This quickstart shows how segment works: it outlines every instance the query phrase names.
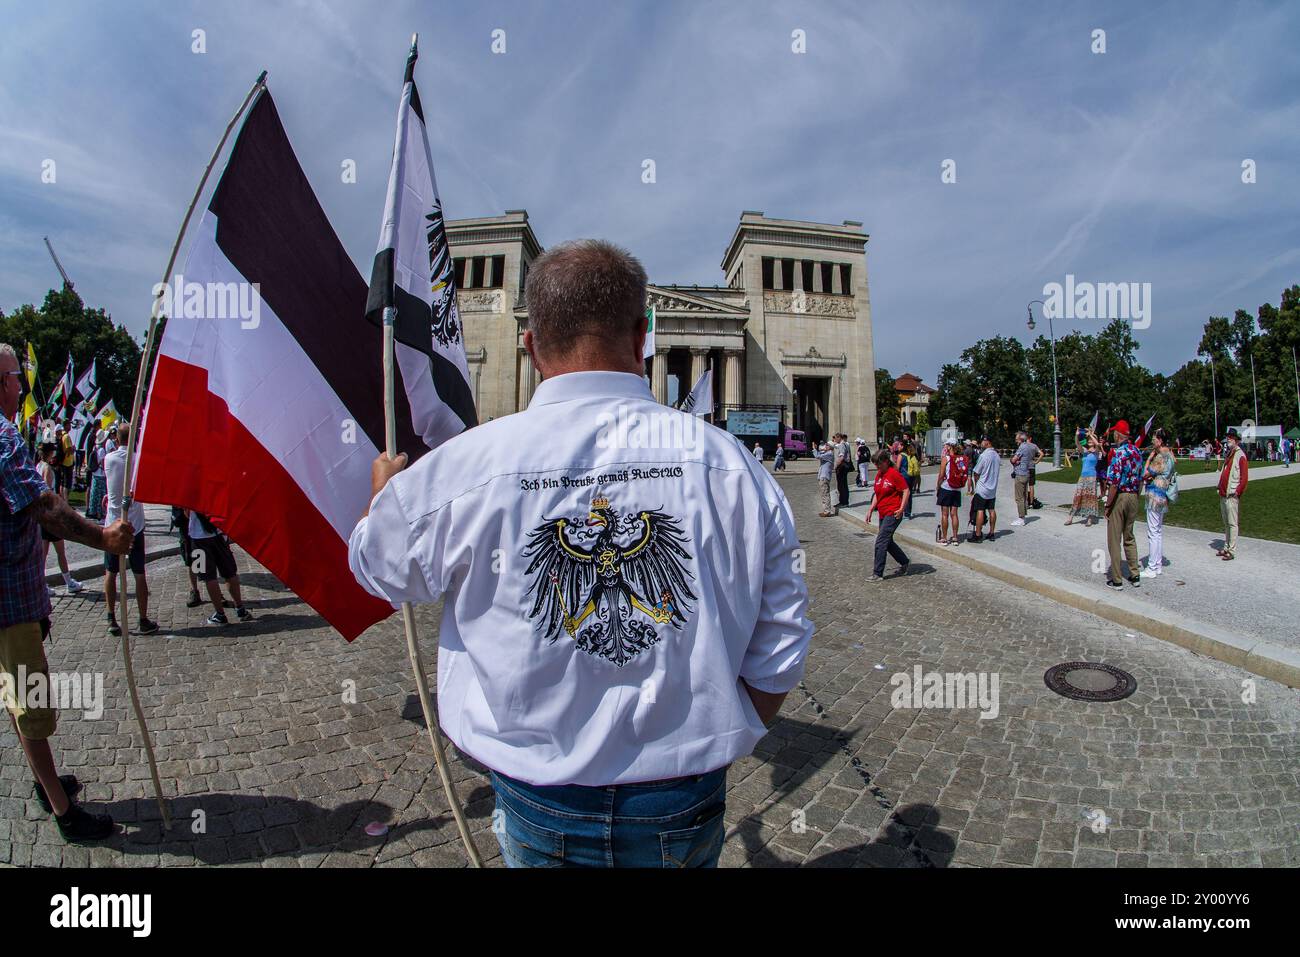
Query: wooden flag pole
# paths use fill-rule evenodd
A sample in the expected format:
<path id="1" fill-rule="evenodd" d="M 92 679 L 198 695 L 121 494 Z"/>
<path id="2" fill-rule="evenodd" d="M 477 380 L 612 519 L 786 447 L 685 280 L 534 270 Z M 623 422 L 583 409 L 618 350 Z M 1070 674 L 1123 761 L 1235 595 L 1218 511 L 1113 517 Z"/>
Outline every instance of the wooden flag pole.
<path id="1" fill-rule="evenodd" d="M 255 82 L 226 128 L 206 167 L 188 207 L 170 253 L 158 294 L 155 298 L 134 392 L 126 452 L 122 517 L 127 518 L 133 499 L 133 457 L 140 421 L 143 390 L 156 336 L 161 299 L 171 277 L 180 246 L 194 210 L 219 156 L 230 134 L 249 105 L 264 87 L 267 74 L 265 69 Z M 154 791 L 165 829 L 171 829 L 171 815 L 163 798 L 160 778 L 151 738 L 140 703 L 130 650 L 130 636 L 127 597 L 127 573 L 129 563 L 123 555 L 119 563 L 119 623 L 122 633 L 121 645 L 129 694 L 148 760 Z"/>
<path id="2" fill-rule="evenodd" d="M 476 868 L 482 868 L 482 862 L 467 825 L 464 814 L 447 769 L 447 762 L 436 713 L 431 701 L 411 603 L 402 602 L 401 611 L 407 645 L 419 699 L 429 736 L 440 781 L 471 865 Z M 385 404 L 386 452 L 390 458 L 396 455 L 394 350 L 394 326 L 396 309 L 388 306 L 383 313 L 383 369 Z"/>

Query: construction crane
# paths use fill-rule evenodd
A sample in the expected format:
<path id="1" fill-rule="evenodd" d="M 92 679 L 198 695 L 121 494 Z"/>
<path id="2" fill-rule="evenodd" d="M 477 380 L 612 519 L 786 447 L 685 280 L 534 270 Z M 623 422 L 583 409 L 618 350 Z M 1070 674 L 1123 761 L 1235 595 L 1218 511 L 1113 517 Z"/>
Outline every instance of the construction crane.
<path id="1" fill-rule="evenodd" d="M 65 287 L 70 290 L 75 288 L 68 275 L 61 264 L 47 236 L 43 238 L 48 250 L 56 266 L 62 277 Z"/>

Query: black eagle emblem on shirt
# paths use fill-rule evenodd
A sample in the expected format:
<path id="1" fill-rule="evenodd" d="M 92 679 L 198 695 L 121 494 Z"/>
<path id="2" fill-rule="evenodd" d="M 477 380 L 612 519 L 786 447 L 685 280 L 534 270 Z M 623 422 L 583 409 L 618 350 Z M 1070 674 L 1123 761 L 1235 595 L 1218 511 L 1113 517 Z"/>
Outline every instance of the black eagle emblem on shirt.
<path id="1" fill-rule="evenodd" d="M 620 515 L 603 496 L 593 499 L 588 516 L 547 519 L 530 533 L 522 555 L 530 561 L 524 573 L 533 578 L 526 594 L 532 601 L 528 616 L 552 644 L 566 631 L 582 651 L 608 660 L 620 667 L 660 639 L 658 624 L 679 628 L 693 610 L 691 602 L 697 597 L 691 589 L 689 541 L 679 521 L 659 508 Z"/>

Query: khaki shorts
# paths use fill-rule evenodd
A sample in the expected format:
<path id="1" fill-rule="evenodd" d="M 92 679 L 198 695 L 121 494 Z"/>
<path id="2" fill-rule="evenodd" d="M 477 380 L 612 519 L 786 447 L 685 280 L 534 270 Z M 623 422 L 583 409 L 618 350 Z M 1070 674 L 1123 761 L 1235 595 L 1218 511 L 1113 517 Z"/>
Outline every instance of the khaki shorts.
<path id="1" fill-rule="evenodd" d="M 45 740 L 53 734 L 56 728 L 56 712 L 50 708 L 26 708 L 25 703 L 25 686 L 19 687 L 19 668 L 23 667 L 28 678 L 37 672 L 48 676 L 48 666 L 43 647 L 43 634 L 40 622 L 27 622 L 0 629 L 0 676 L 0 692 L 16 723 L 19 733 L 28 740 Z"/>

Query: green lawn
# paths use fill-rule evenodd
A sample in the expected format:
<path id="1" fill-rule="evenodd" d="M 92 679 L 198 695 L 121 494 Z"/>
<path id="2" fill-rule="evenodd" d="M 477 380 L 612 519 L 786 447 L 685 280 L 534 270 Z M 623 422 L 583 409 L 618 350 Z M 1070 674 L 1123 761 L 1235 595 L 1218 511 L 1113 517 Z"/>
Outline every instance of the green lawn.
<path id="1" fill-rule="evenodd" d="M 1044 473 L 1040 470 L 1037 476 L 1039 481 L 1073 484 L 1078 481 L 1081 467 L 1079 462 L 1076 458 L 1070 466 Z M 1177 461 L 1177 471 L 1184 475 L 1218 472 L 1222 464 L 1215 460 L 1194 460 L 1180 457 Z M 1250 462 L 1249 466 L 1250 474 L 1265 468 L 1271 469 L 1280 467 L 1280 463 Z"/>
<path id="2" fill-rule="evenodd" d="M 1300 545 L 1300 479 L 1279 476 L 1259 483 L 1250 483 L 1240 505 L 1240 534 L 1246 536 Z M 1220 533 L 1223 529 L 1217 488 L 1201 488 L 1182 491 L 1177 502 L 1167 511 L 1166 524 Z"/>
<path id="3" fill-rule="evenodd" d="M 1076 459 L 1072 464 L 1067 466 L 1063 465 L 1061 469 L 1044 472 L 1040 469 L 1036 475 L 1037 481 L 1075 484 L 1079 479 L 1081 468 L 1080 462 Z"/>

